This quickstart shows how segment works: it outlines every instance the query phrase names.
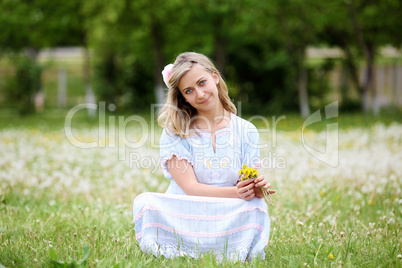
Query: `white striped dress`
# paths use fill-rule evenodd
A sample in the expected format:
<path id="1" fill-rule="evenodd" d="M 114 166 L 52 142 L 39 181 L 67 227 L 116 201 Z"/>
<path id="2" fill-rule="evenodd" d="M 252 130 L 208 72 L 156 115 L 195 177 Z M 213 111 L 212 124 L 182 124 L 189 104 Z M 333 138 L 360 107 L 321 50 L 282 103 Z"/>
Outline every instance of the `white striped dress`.
<path id="1" fill-rule="evenodd" d="M 165 176 L 172 181 L 166 193 L 143 193 L 134 200 L 134 218 L 136 237 L 142 250 L 157 256 L 163 255 L 168 258 L 185 255 L 196 258 L 206 253 L 214 253 L 218 259 L 243 260 L 258 257 L 265 258 L 264 249 L 268 243 L 270 227 L 270 221 L 264 199 L 257 198 L 247 201 L 237 198 L 220 198 L 187 196 L 173 180 L 167 168 L 166 162 L 175 155 L 180 159 L 186 159 L 192 166 L 199 182 L 211 185 L 224 187 L 235 186 L 238 179 L 238 172 L 244 164 L 258 168 L 260 163 L 259 148 L 259 137 L 258 132 L 252 124 L 233 114 L 227 127 L 218 131 L 216 135 L 216 149 L 214 153 L 211 142 L 211 134 L 197 129 L 199 135 L 195 135 L 190 138 L 181 138 L 163 131 L 160 142 L 161 162 Z"/>

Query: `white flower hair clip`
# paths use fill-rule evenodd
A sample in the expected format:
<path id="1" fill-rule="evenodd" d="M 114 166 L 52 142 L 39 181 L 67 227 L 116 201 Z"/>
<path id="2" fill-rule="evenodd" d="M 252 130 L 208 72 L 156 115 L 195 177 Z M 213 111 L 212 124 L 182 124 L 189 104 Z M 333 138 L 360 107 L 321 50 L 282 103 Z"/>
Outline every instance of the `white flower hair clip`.
<path id="1" fill-rule="evenodd" d="M 169 88 L 169 82 L 168 84 L 169 78 L 170 76 L 172 71 L 173 65 L 174 64 L 169 64 L 165 66 L 162 72 L 163 80 L 167 87 Z"/>

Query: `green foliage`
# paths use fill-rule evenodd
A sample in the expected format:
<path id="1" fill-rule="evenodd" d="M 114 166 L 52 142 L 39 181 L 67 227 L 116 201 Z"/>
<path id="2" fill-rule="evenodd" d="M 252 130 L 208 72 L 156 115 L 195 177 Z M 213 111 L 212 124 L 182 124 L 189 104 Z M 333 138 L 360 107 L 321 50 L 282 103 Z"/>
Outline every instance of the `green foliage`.
<path id="1" fill-rule="evenodd" d="M 38 49 L 55 46 L 78 45 L 82 44 L 82 20 L 79 16 L 79 5 L 80 1 L 69 1 L 62 4 L 50 0 L 38 0 L 30 1 L 17 0 L 13 1 L 0 1 L 0 8 L 2 11 L 0 15 L 0 23 L 2 26 L 2 33 L 0 36 L 0 46 L 2 50 L 15 51 L 20 51 L 25 48 L 29 47 Z"/>
<path id="2" fill-rule="evenodd" d="M 83 250 L 83 254 L 84 256 L 82 260 L 78 261 L 77 261 L 73 259 L 69 262 L 57 261 L 57 255 L 55 250 L 52 246 L 49 250 L 49 254 L 51 266 L 57 268 L 69 267 L 74 268 L 88 267 L 89 247 L 88 245 L 85 245 Z"/>
<path id="3" fill-rule="evenodd" d="M 309 90 L 310 105 L 313 110 L 320 109 L 332 101 L 326 97 L 331 89 L 329 82 L 329 72 L 334 68 L 334 62 L 331 60 L 326 60 L 323 64 L 309 68 L 308 71 L 308 82 L 307 86 Z"/>
<path id="4" fill-rule="evenodd" d="M 101 59 L 100 57 L 94 65 L 94 74 L 96 78 L 94 84 L 99 101 L 104 101 L 107 103 L 114 103 L 117 107 L 117 111 L 121 112 L 126 110 L 131 111 L 149 111 L 149 104 L 154 102 L 154 97 L 152 78 L 146 70 L 149 68 L 148 63 L 130 55 L 106 55 L 106 52 Z"/>
<path id="5" fill-rule="evenodd" d="M 257 110 L 261 112 L 298 111 L 298 75 L 306 67 L 305 50 L 308 46 L 339 46 L 346 52 L 346 66 L 355 82 L 358 68 L 364 55 L 361 39 L 376 52 L 380 46 L 390 44 L 400 48 L 402 41 L 400 31 L 402 24 L 399 18 L 402 11 L 401 1 L 393 0 L 377 1 L 345 1 L 341 0 L 319 1 L 284 0 L 261 1 L 254 0 L 194 1 L 177 0 L 165 1 L 127 0 L 105 1 L 71 1 L 60 3 L 48 0 L 22 1 L 0 1 L 2 33 L 0 37 L 1 53 L 23 51 L 29 48 L 37 51 L 46 47 L 79 45 L 90 49 L 93 86 L 100 100 L 116 103 L 119 110 L 144 110 L 156 99 L 155 88 L 163 86 L 160 73 L 164 65 L 170 62 L 182 51 L 197 51 L 205 54 L 213 59 L 231 87 L 230 93 L 235 102 L 242 101 L 244 110 L 250 112 Z M 310 105 L 315 108 L 327 93 L 327 76 L 320 72 L 326 65 L 310 71 L 308 89 Z"/>
<path id="6" fill-rule="evenodd" d="M 83 35 L 82 19 L 79 12 L 76 11 L 80 9 L 80 1 L 75 0 L 66 2 L 61 5 L 57 1 L 41 0 L 28 1 L 17 0 L 13 1 L 0 1 L 0 25 L 2 25 L 2 31 L 0 35 L 0 53 L 13 57 L 17 57 L 14 68 L 16 69 L 15 80 L 8 84 L 8 93 L 11 93 L 10 100 L 17 100 L 17 105 L 22 114 L 33 113 L 33 94 L 40 90 L 41 69 L 37 60 L 37 56 L 40 49 L 59 46 L 75 46 L 84 44 Z"/>
<path id="7" fill-rule="evenodd" d="M 42 67 L 33 59 L 29 57 L 25 56 L 14 56 L 15 69 L 15 76 L 10 79 L 6 82 L 5 89 L 5 93 L 9 101 L 16 104 L 21 114 L 28 114 L 33 112 L 34 110 L 33 100 L 35 95 L 40 89 Z"/>

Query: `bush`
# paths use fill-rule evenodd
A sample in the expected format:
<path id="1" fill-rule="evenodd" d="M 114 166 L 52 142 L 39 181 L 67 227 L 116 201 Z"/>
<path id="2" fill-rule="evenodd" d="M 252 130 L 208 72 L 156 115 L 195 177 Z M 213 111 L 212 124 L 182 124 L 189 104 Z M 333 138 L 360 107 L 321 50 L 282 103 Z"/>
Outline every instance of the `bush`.
<path id="1" fill-rule="evenodd" d="M 5 91 L 6 99 L 8 100 L 17 106 L 20 113 L 24 115 L 29 114 L 34 112 L 34 104 L 33 102 L 35 94 L 40 90 L 41 84 L 41 78 L 42 68 L 38 64 L 35 59 L 25 56 L 16 56 L 14 60 L 15 66 L 15 75 L 7 81 L 5 83 Z"/>

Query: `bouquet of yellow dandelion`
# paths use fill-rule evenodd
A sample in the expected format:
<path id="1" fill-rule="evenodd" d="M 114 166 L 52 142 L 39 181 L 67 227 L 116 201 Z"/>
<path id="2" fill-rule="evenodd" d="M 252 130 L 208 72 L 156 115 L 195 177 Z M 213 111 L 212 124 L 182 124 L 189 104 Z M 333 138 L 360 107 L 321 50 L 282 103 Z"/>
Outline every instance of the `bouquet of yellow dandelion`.
<path id="1" fill-rule="evenodd" d="M 253 180 L 259 177 L 258 170 L 252 167 L 248 167 L 247 165 L 243 165 L 239 172 L 239 175 L 241 179 L 241 181 L 244 181 L 248 179 L 253 179 Z M 260 187 L 264 195 L 264 199 L 268 205 L 269 204 L 274 205 L 274 204 L 270 195 L 269 191 L 268 191 L 262 186 Z"/>

